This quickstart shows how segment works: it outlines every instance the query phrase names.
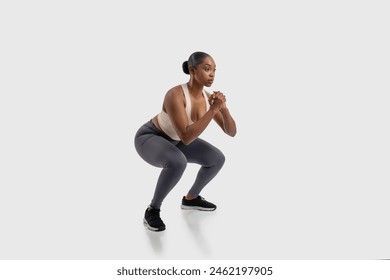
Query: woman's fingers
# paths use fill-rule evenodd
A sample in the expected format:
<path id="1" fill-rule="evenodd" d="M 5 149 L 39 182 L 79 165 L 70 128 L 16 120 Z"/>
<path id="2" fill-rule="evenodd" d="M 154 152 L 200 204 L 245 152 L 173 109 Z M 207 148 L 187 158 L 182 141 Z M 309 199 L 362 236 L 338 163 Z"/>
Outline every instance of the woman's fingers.
<path id="1" fill-rule="evenodd" d="M 226 102 L 226 98 L 224 94 L 222 92 L 218 91 L 214 91 L 213 95 L 212 93 L 212 97 L 213 99 L 217 98 L 220 99 L 224 102 Z"/>

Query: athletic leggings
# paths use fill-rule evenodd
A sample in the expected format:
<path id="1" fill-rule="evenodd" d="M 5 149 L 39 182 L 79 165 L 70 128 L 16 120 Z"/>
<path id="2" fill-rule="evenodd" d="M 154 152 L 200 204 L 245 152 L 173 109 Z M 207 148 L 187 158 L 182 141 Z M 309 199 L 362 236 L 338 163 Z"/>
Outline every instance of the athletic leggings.
<path id="1" fill-rule="evenodd" d="M 198 173 L 195 181 L 188 193 L 197 197 L 201 191 L 217 174 L 224 164 L 225 158 L 221 151 L 207 142 L 199 138 L 187 145 L 180 141 L 176 141 L 172 139 L 167 135 L 156 127 L 151 120 L 139 128 L 135 136 L 134 142 L 136 150 L 141 157 L 148 163 L 154 166 L 163 168 L 158 179 L 153 198 L 150 205 L 156 209 L 160 209 L 162 203 L 166 196 L 179 181 L 188 163 L 196 163 L 202 165 Z"/>

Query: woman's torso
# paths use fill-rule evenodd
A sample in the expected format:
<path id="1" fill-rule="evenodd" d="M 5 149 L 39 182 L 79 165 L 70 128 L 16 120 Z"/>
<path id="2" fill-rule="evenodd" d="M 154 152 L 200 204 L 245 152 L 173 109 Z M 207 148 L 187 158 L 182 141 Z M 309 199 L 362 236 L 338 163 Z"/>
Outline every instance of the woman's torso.
<path id="1" fill-rule="evenodd" d="M 189 92 L 187 84 L 182 84 L 172 89 L 176 94 L 180 95 L 180 98 L 183 98 L 183 101 L 185 108 L 189 125 L 195 122 L 205 114 L 209 110 L 210 106 L 208 100 L 208 95 L 204 89 L 200 98 L 195 99 Z M 163 104 L 162 111 L 152 119 L 152 121 L 156 127 L 165 133 L 170 137 L 175 140 L 180 140 L 167 113 L 165 108 L 165 104 Z"/>

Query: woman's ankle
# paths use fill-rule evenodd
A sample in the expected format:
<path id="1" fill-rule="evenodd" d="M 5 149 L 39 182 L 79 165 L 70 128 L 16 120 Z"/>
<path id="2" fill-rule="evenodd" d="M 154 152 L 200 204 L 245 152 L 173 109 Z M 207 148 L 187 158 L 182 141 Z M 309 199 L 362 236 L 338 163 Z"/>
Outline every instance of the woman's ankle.
<path id="1" fill-rule="evenodd" d="M 196 198 L 198 196 L 190 195 L 192 194 L 187 194 L 185 197 L 186 200 L 191 200 Z"/>

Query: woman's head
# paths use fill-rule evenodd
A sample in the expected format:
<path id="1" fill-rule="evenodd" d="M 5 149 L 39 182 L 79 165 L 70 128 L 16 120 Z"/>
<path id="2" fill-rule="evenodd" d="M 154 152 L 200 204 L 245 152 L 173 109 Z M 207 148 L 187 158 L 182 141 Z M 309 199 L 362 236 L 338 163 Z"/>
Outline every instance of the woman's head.
<path id="1" fill-rule="evenodd" d="M 196 68 L 197 65 L 201 64 L 204 60 L 205 58 L 210 57 L 210 55 L 204 52 L 199 52 L 195 52 L 192 54 L 191 54 L 188 60 L 184 62 L 182 66 L 184 73 L 189 74 L 190 74 L 190 66 Z"/>
<path id="2" fill-rule="evenodd" d="M 206 86 L 211 86 L 214 79 L 215 71 L 216 66 L 214 61 L 210 55 L 204 52 L 197 51 L 190 55 L 188 61 L 183 62 L 182 66 L 184 73 L 191 75 L 194 78 L 200 83 Z"/>

